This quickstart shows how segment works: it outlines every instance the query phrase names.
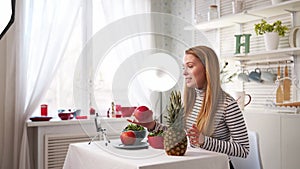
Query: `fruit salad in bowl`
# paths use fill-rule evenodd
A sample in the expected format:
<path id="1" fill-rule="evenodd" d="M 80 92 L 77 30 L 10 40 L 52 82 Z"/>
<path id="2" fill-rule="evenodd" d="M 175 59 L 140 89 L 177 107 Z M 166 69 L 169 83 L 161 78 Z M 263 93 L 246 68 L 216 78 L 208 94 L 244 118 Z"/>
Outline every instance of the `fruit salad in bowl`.
<path id="1" fill-rule="evenodd" d="M 146 136 L 146 129 L 143 127 L 139 125 L 135 124 L 128 124 L 121 133 L 120 136 L 120 137 L 122 144 L 127 145 L 132 145 L 141 143 L 141 142 Z"/>
<path id="2" fill-rule="evenodd" d="M 156 149 L 164 149 L 164 138 L 163 133 L 164 131 L 162 130 L 161 130 L 154 132 L 150 132 L 147 137 L 148 138 L 148 142 L 150 146 Z"/>

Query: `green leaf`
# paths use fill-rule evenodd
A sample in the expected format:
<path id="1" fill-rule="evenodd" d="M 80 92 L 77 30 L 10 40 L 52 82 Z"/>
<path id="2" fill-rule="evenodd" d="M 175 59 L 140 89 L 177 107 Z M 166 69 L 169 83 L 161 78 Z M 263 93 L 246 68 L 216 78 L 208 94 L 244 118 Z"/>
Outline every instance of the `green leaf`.
<path id="1" fill-rule="evenodd" d="M 285 36 L 285 33 L 289 30 L 288 27 L 282 24 L 282 21 L 278 20 L 271 24 L 266 22 L 266 20 L 262 19 L 260 23 L 254 24 L 254 28 L 256 35 L 262 35 L 266 33 L 267 32 L 276 32 L 280 35 L 278 36 Z"/>

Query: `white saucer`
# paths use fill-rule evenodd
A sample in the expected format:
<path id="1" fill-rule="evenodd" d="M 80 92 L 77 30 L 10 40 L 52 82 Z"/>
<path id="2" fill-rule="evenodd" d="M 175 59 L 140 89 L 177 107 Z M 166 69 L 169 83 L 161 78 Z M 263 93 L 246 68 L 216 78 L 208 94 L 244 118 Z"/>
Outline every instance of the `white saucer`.
<path id="1" fill-rule="evenodd" d="M 113 146 L 114 147 L 122 149 L 138 149 L 147 148 L 149 144 L 146 142 L 140 142 L 139 144 L 129 145 L 125 145 L 120 142 L 116 142 L 112 144 Z"/>

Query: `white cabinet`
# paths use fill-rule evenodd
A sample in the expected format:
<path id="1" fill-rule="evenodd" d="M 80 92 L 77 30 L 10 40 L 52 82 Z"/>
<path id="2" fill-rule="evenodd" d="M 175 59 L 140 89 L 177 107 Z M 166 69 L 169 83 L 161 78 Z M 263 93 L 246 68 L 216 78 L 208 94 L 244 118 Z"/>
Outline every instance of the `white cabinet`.
<path id="1" fill-rule="evenodd" d="M 300 153 L 300 146 L 299 142 L 300 138 L 300 134 L 298 130 L 300 129 L 300 114 L 296 114 L 280 113 L 274 112 L 267 110 L 249 110 L 244 112 L 244 116 L 248 129 L 252 131 L 256 131 L 259 136 L 259 143 L 262 162 L 265 169 L 298 169 L 300 165 L 300 159 L 299 161 Z"/>
<path id="2" fill-rule="evenodd" d="M 258 133 L 260 150 L 262 162 L 263 164 L 263 168 L 268 169 L 280 169 L 281 163 L 281 155 L 280 148 L 281 142 L 280 137 L 281 139 L 280 128 L 280 115 L 278 114 L 257 113 L 253 112 L 245 112 L 244 115 L 248 130 L 255 131 Z"/>
<path id="3" fill-rule="evenodd" d="M 281 119 L 281 125 L 282 139 L 281 143 L 282 155 L 282 168 L 285 169 L 299 169 L 300 163 L 300 131 L 299 133 L 300 125 L 300 115 L 296 116 L 298 117 L 292 116 L 283 116 Z"/>

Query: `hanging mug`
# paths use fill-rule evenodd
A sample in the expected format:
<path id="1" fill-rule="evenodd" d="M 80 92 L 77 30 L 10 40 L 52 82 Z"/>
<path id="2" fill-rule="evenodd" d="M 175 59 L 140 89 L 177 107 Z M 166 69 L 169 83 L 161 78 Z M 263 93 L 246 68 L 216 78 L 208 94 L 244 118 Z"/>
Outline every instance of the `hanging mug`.
<path id="1" fill-rule="evenodd" d="M 250 82 L 249 77 L 249 75 L 248 71 L 244 70 L 242 72 L 238 74 L 238 79 L 244 82 Z"/>
<path id="2" fill-rule="evenodd" d="M 296 26 L 298 27 L 294 27 L 290 32 L 289 37 L 289 41 L 290 47 L 300 47 L 300 26 Z"/>
<path id="3" fill-rule="evenodd" d="M 258 68 L 257 67 L 254 71 L 250 72 L 249 77 L 250 81 L 255 81 L 253 82 L 261 83 L 262 82 L 261 75 L 261 70 Z"/>
<path id="4" fill-rule="evenodd" d="M 261 80 L 265 81 L 266 82 L 270 82 L 274 83 L 277 77 L 277 76 L 278 75 L 273 73 L 271 68 L 269 68 L 266 70 L 261 72 Z"/>

